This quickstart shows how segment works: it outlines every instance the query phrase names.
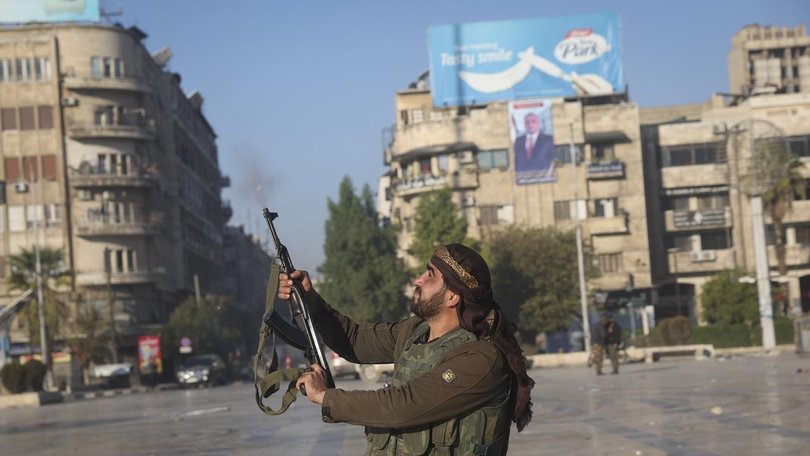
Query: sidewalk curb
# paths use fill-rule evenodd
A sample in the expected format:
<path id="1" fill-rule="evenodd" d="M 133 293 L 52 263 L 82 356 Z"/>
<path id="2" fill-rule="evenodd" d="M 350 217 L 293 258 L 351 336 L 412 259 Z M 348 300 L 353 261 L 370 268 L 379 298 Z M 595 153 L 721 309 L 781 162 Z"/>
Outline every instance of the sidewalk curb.
<path id="1" fill-rule="evenodd" d="M 27 393 L 0 396 L 0 410 L 33 407 L 38 407 L 55 404 L 114 397 L 136 394 L 140 394 L 180 389 L 176 384 L 163 384 L 156 387 L 137 386 L 132 388 L 78 392 L 49 392 Z"/>

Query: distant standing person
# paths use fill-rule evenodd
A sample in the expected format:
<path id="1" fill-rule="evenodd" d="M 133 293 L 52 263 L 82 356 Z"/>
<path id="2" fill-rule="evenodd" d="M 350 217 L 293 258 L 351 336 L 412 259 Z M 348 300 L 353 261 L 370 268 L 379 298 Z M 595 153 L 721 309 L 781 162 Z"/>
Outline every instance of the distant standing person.
<path id="1" fill-rule="evenodd" d="M 542 122 L 537 114 L 530 112 L 524 117 L 525 131 L 523 135 L 517 137 L 514 142 L 515 168 L 516 172 L 527 171 L 546 171 L 549 173 L 553 172 L 554 147 L 553 136 L 542 133 Z"/>
<path id="2" fill-rule="evenodd" d="M 621 326 L 616 322 L 612 316 L 607 316 L 605 323 L 605 344 L 609 358 L 610 358 L 612 367 L 612 374 L 619 374 L 619 368 L 618 351 L 622 341 L 621 338 Z"/>
<path id="3" fill-rule="evenodd" d="M 602 368 L 603 367 L 605 343 L 605 329 L 603 321 L 600 321 L 593 325 L 591 331 L 591 354 L 589 362 L 589 367 L 594 366 L 597 375 L 603 375 Z"/>

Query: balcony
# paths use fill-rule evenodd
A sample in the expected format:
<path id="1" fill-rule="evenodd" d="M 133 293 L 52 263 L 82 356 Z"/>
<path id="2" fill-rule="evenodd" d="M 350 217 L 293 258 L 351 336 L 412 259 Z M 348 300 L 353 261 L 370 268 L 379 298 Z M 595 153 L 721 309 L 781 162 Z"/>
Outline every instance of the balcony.
<path id="1" fill-rule="evenodd" d="M 113 272 L 110 276 L 110 283 L 113 285 L 132 285 L 151 284 L 159 280 L 165 276 L 165 270 L 161 268 L 146 269 L 121 272 Z M 105 286 L 107 283 L 107 273 L 103 271 L 97 272 L 84 272 L 76 274 L 76 281 L 78 286 Z"/>
<path id="2" fill-rule="evenodd" d="M 392 186 L 395 192 L 399 196 L 406 196 L 442 188 L 446 186 L 448 180 L 447 180 L 446 176 L 440 176 L 424 175 L 417 178 L 407 179 L 393 179 Z"/>
<path id="3" fill-rule="evenodd" d="M 677 276 L 678 275 L 690 273 L 712 273 L 717 272 L 734 267 L 733 262 L 733 249 L 719 249 L 717 250 L 689 251 L 683 252 L 672 252 L 668 253 L 668 265 L 670 273 Z"/>
<path id="4" fill-rule="evenodd" d="M 86 220 L 80 220 L 76 225 L 76 231 L 77 235 L 84 237 L 119 236 L 154 236 L 159 230 L 159 226 L 157 223 L 145 222 L 126 222 L 116 223 Z"/>
<path id="5" fill-rule="evenodd" d="M 131 124 L 75 124 L 68 127 L 68 136 L 73 139 L 127 139 L 145 141 L 153 141 L 157 135 L 153 119 L 149 119 L 141 123 Z"/>
<path id="6" fill-rule="evenodd" d="M 629 272 L 613 272 L 611 273 L 603 273 L 600 277 L 589 280 L 589 285 L 594 289 L 602 291 L 619 290 L 625 290 L 633 285 L 632 276 Z"/>
<path id="7" fill-rule="evenodd" d="M 810 262 L 810 244 L 793 244 L 785 246 L 785 257 L 787 267 L 796 266 L 807 266 Z M 778 264 L 775 246 L 771 245 L 768 248 L 768 263 L 771 268 L 776 268 Z"/>
<path id="8" fill-rule="evenodd" d="M 72 187 L 77 189 L 96 188 L 153 188 L 156 184 L 156 179 L 153 175 L 143 174 L 116 174 L 109 172 L 96 172 L 97 168 L 88 170 L 73 170 L 70 175 L 70 183 Z"/>
<path id="9" fill-rule="evenodd" d="M 797 200 L 792 203 L 790 211 L 786 215 L 783 220 L 783 223 L 805 223 L 810 221 L 810 200 Z M 766 215 L 767 222 L 771 223 L 771 216 Z"/>
<path id="10" fill-rule="evenodd" d="M 589 163 L 587 170 L 587 175 L 588 179 L 608 179 L 623 178 L 625 174 L 625 166 L 624 162 L 618 161 L 613 162 L 595 163 Z"/>
<path id="11" fill-rule="evenodd" d="M 587 225 L 586 230 L 592 235 L 601 235 L 624 234 L 628 233 L 627 220 L 626 214 L 613 217 L 597 217 L 589 218 L 586 223 Z"/>
<path id="12" fill-rule="evenodd" d="M 675 211 L 671 210 L 665 211 L 665 226 L 667 231 L 672 232 L 691 230 L 698 228 L 727 228 L 732 226 L 732 220 L 729 207 L 715 209 L 706 209 L 695 211 L 679 210 Z"/>
<path id="13" fill-rule="evenodd" d="M 131 78 L 93 77 L 66 77 L 64 83 L 66 88 L 75 91 L 105 90 L 110 91 L 121 91 L 141 93 L 152 93 L 152 88 L 147 82 L 139 79 Z"/>
<path id="14" fill-rule="evenodd" d="M 661 169 L 662 188 L 705 187 L 710 186 L 729 185 L 727 164 L 705 164 L 703 165 L 681 166 L 665 167 Z"/>

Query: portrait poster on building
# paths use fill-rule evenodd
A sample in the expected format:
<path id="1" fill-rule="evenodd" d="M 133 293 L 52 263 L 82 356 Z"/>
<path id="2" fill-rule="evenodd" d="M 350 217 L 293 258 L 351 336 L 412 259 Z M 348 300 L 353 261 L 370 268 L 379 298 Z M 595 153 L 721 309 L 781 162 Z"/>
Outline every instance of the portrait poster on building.
<path id="1" fill-rule="evenodd" d="M 138 364 L 141 373 L 162 373 L 162 362 L 160 344 L 160 335 L 151 335 L 149 336 L 138 336 Z"/>
<path id="2" fill-rule="evenodd" d="M 509 103 L 508 112 L 512 145 L 512 154 L 517 184 L 522 185 L 551 182 L 556 182 L 555 160 L 555 153 L 551 115 L 551 99 L 536 99 L 535 100 L 515 101 Z"/>

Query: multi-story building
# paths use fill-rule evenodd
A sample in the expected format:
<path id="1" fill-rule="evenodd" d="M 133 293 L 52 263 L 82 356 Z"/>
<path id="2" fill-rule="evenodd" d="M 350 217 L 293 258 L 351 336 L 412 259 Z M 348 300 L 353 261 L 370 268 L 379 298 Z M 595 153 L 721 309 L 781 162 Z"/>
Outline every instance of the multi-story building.
<path id="1" fill-rule="evenodd" d="M 739 268 L 753 276 L 755 256 L 750 195 L 756 193 L 752 183 L 759 169 L 767 166 L 767 145 L 776 143 L 789 149 L 805 165 L 798 170 L 801 180 L 795 201 L 784 220 L 782 237 L 785 241 L 787 275 L 778 274 L 772 219 L 766 216 L 768 261 L 774 286 L 786 281 L 789 289 L 788 303 L 795 309 L 810 310 L 810 187 L 810 93 L 764 95 L 730 101 L 715 95 L 707 104 L 641 111 L 645 164 L 648 186 L 647 202 L 650 221 L 650 241 L 653 281 L 660 286 L 659 306 L 696 305 L 699 317 L 701 286 L 714 275 L 726 269 Z"/>
<path id="2" fill-rule="evenodd" d="M 404 228 L 399 237 L 400 254 L 413 265 L 407 250 L 413 240 L 413 222 L 419 195 L 448 186 L 469 224 L 468 235 L 477 239 L 502 226 L 573 228 L 579 217 L 585 242 L 591 245 L 602 274 L 587 285 L 608 308 L 626 304 L 654 306 L 656 319 L 681 314 L 701 322 L 700 286 L 721 270 L 739 267 L 753 275 L 754 257 L 750 201 L 746 189 L 747 174 L 751 174 L 751 147 L 766 138 L 788 148 L 805 163 L 801 176 L 810 178 L 810 100 L 804 80 L 808 41 L 803 26 L 792 29 L 746 27 L 735 35 L 730 60 L 733 96 L 713 96 L 707 103 L 640 109 L 625 96 L 552 99 L 551 117 L 557 161 L 557 182 L 517 186 L 511 147 L 507 102 L 455 108 L 434 108 L 425 73 L 409 88 L 396 93 L 396 124 L 386 129 L 383 154 L 388 170 L 380 180 L 380 212 Z M 776 282 L 788 282 L 790 303 L 810 312 L 810 206 L 806 205 L 810 189 L 806 187 L 785 218 L 787 275 L 778 275 L 774 246 L 769 246 L 769 265 Z M 764 84 L 757 71 L 735 73 L 739 53 L 744 53 L 746 62 L 760 60 L 760 52 L 778 54 L 783 76 L 776 91 L 751 90 Z M 583 160 L 575 167 L 571 165 L 571 146 Z M 766 217 L 772 245 L 774 237 L 771 220 Z M 743 68 L 757 67 L 744 62 Z M 782 45 L 784 53 L 774 51 Z"/>
<path id="3" fill-rule="evenodd" d="M 180 87 L 180 75 L 166 70 L 171 53 L 165 49 L 151 56 L 142 43 L 146 35 L 135 27 L 65 24 L 50 24 L 0 28 L 0 174 L 5 190 L 0 206 L 2 241 L 0 248 L 0 276 L 9 277 L 8 257 L 32 247 L 39 236 L 40 244 L 64 252 L 64 268 L 72 272 L 72 297 L 105 308 L 111 296 L 121 352 L 134 356 L 136 335 L 155 332 L 180 300 L 193 290 L 194 275 L 198 277 L 203 293 L 222 289 L 223 231 L 232 210 L 221 198 L 221 189 L 230 185 L 219 169 L 216 134 L 202 113 L 203 96 L 195 92 L 188 97 Z M 27 333 L 20 318 L 12 333 L 15 342 L 27 342 Z M 0 291 L 8 302 L 14 295 L 3 280 Z"/>
<path id="4" fill-rule="evenodd" d="M 644 209 L 645 182 L 643 176 L 638 107 L 623 96 L 582 99 L 556 99 L 552 101 L 552 122 L 557 161 L 555 182 L 530 185 L 517 185 L 511 149 L 507 103 L 457 108 L 434 108 L 424 75 L 410 88 L 396 94 L 397 124 L 390 130 L 393 134 L 384 151 L 385 161 L 391 169 L 380 181 L 380 195 L 391 195 L 389 217 L 404 228 L 398 240 L 401 255 L 414 266 L 415 260 L 406 252 L 413 239 L 413 220 L 419 195 L 448 186 L 456 203 L 466 217 L 469 237 L 481 238 L 489 231 L 512 225 L 527 227 L 557 226 L 563 229 L 573 229 L 579 217 L 586 242 L 593 247 L 602 275 L 589 285 L 612 305 L 626 303 L 630 297 L 648 296 L 652 286 L 647 231 L 647 215 Z M 571 147 L 579 158 L 576 168 L 571 165 Z"/>
<path id="5" fill-rule="evenodd" d="M 732 48 L 728 56 L 730 91 L 736 94 L 810 92 L 810 36 L 806 36 L 806 27 L 802 25 L 795 27 L 775 27 L 753 24 L 744 27 L 732 36 Z"/>
<path id="6" fill-rule="evenodd" d="M 258 317 L 262 315 L 264 308 L 266 296 L 266 290 L 263 286 L 268 280 L 272 257 L 256 236 L 245 233 L 243 225 L 235 227 L 231 226 L 226 227 L 224 234 L 224 255 L 225 265 L 223 290 L 226 295 L 231 296 L 235 303 Z"/>

